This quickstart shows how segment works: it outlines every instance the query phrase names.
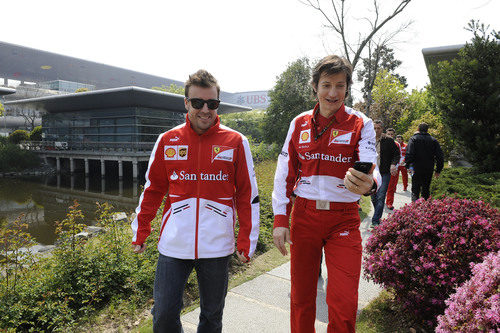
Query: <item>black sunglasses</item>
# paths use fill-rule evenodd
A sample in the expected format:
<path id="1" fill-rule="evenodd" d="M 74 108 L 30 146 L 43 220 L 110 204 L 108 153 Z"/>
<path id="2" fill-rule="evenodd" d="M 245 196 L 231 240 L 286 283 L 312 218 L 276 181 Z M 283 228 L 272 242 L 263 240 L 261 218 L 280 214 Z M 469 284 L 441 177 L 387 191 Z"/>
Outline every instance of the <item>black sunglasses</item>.
<path id="1" fill-rule="evenodd" d="M 206 100 L 198 98 L 187 98 L 188 101 L 191 102 L 192 107 L 196 109 L 202 109 L 205 103 L 206 103 L 208 108 L 212 110 L 214 110 L 218 108 L 220 104 L 220 100 L 216 99 L 212 99 Z"/>

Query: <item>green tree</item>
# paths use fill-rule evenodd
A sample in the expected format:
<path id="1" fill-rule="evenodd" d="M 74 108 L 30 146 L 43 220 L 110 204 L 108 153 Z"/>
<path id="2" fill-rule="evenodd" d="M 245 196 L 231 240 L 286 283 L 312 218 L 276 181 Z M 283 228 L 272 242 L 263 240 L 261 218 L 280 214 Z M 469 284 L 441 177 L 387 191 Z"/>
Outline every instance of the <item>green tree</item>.
<path id="1" fill-rule="evenodd" d="M 289 64 L 288 68 L 277 78 L 277 83 L 269 93 L 271 101 L 265 116 L 264 133 L 264 137 L 265 141 L 270 143 L 275 142 L 280 145 L 284 142 L 291 120 L 299 114 L 314 107 L 315 103 L 312 97 L 312 88 L 310 84 L 311 76 L 311 69 L 308 58 L 304 57 L 297 60 Z"/>
<path id="2" fill-rule="evenodd" d="M 418 118 L 413 121 L 407 130 L 403 135 L 405 142 L 408 142 L 409 138 L 416 132 L 418 131 L 418 125 L 424 122 L 429 125 L 429 134 L 436 138 L 442 149 L 446 161 L 450 155 L 453 145 L 453 141 L 451 133 L 447 127 L 444 123 L 441 115 L 436 113 L 432 111 L 427 111 Z"/>
<path id="3" fill-rule="evenodd" d="M 393 49 L 389 48 L 385 45 L 376 46 L 372 51 L 371 43 L 369 43 L 368 50 L 368 56 L 362 59 L 363 68 L 358 71 L 358 80 L 363 81 L 363 88 L 360 90 L 363 92 L 363 96 L 365 100 L 365 106 L 366 114 L 370 116 L 370 108 L 373 101 L 372 96 L 372 91 L 377 74 L 384 69 L 400 80 L 406 89 L 406 78 L 394 72 L 396 68 L 400 66 L 402 62 L 399 60 L 395 59 Z"/>
<path id="4" fill-rule="evenodd" d="M 391 74 L 385 69 L 377 74 L 372 92 L 373 103 L 370 116 L 374 119 L 379 119 L 383 121 L 385 128 L 395 128 L 398 120 L 407 111 L 408 94 L 405 90 L 403 85 L 397 77 Z"/>
<path id="5" fill-rule="evenodd" d="M 221 123 L 235 130 L 240 132 L 246 136 L 250 138 L 251 137 L 255 143 L 261 143 L 264 139 L 264 123 L 265 111 L 261 110 L 253 110 L 251 111 L 246 111 L 234 113 L 224 114 L 220 114 Z"/>
<path id="6" fill-rule="evenodd" d="M 172 93 L 182 95 L 184 95 L 184 91 L 185 91 L 183 86 L 179 86 L 173 83 L 169 85 L 171 86 L 161 85 L 161 87 L 155 87 L 157 86 L 152 87 L 153 90 L 157 90 Z"/>
<path id="7" fill-rule="evenodd" d="M 4 111 L 5 111 L 3 104 L 0 102 L 0 116 L 2 116 Z"/>
<path id="8" fill-rule="evenodd" d="M 401 116 L 397 121 L 395 127 L 397 133 L 402 134 L 408 131 L 413 121 L 417 120 L 424 114 L 429 111 L 434 111 L 432 112 L 437 113 L 437 107 L 433 96 L 427 88 L 418 90 L 413 88 L 412 93 L 408 95 L 407 102 L 407 108 L 403 112 Z"/>
<path id="9" fill-rule="evenodd" d="M 466 148 L 465 154 L 471 163 L 485 171 L 496 171 L 500 162 L 500 103 L 500 33 L 495 31 L 488 33 L 489 28 L 472 19 L 467 27 L 473 34 L 472 41 L 467 43 L 459 52 L 458 57 L 451 62 L 440 62 L 430 70 L 431 88 L 444 119 L 460 145 Z"/>

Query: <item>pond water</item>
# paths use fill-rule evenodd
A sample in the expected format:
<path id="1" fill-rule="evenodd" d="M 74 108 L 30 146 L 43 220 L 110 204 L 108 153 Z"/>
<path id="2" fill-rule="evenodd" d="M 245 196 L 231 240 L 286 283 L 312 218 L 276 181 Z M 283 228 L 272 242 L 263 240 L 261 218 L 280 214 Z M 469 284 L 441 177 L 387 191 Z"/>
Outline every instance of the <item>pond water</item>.
<path id="1" fill-rule="evenodd" d="M 86 177 L 82 174 L 73 176 L 65 175 L 42 176 L 19 179 L 5 178 L 0 178 L 0 224 L 3 225 L 11 223 L 20 217 L 23 222 L 28 224 L 28 231 L 34 238 L 36 242 L 45 245 L 53 245 L 56 239 L 55 230 L 57 221 L 63 220 L 66 216 L 69 207 L 77 200 L 85 217 L 84 223 L 90 225 L 95 224 L 95 212 L 97 208 L 96 202 L 108 202 L 114 207 L 113 211 L 131 213 L 136 209 L 141 191 L 141 187 L 144 183 L 144 177 L 140 178 L 143 182 L 133 182 L 130 178 L 119 182 L 118 177 L 104 180 L 99 177 Z"/>

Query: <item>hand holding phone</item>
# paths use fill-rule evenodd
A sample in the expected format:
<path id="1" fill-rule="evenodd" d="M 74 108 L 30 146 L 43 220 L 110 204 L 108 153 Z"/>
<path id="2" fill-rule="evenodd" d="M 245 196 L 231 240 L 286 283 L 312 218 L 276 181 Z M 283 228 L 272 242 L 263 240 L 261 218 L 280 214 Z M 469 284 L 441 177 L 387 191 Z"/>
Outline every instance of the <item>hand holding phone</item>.
<path id="1" fill-rule="evenodd" d="M 368 195 L 372 193 L 373 189 L 373 184 L 376 184 L 373 179 L 370 173 L 375 165 L 370 162 L 365 162 L 355 161 L 353 168 L 356 170 L 361 172 L 365 174 L 360 176 L 358 172 L 356 176 L 349 171 L 346 174 L 344 180 L 344 184 L 349 191 L 356 194 L 363 195 Z M 376 185 L 375 188 L 376 191 Z"/>
<path id="2" fill-rule="evenodd" d="M 356 161 L 353 168 L 366 174 L 370 174 L 369 173 L 371 170 L 373 165 L 374 164 L 370 162 L 366 162 Z"/>

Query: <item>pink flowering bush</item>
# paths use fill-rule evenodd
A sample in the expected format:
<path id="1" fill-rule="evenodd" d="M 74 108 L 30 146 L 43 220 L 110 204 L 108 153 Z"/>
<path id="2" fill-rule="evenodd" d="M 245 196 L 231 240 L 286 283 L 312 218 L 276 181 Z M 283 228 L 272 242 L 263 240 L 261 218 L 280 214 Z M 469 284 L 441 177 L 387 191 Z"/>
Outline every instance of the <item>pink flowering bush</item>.
<path id="1" fill-rule="evenodd" d="M 405 310 L 420 320 L 426 327 L 435 327 L 438 314 L 444 313 L 445 301 L 456 288 L 471 277 L 471 263 L 481 262 L 488 253 L 500 250 L 500 211 L 481 201 L 451 198 L 444 198 L 437 200 L 419 200 L 396 211 L 375 228 L 367 243 L 364 261 L 365 276 L 388 289 L 392 289 L 396 299 Z"/>
<path id="2" fill-rule="evenodd" d="M 440 333 L 455 332 L 500 332 L 500 293 L 499 289 L 500 281 L 500 251 L 498 252 L 489 254 L 485 259 L 483 263 L 477 264 L 471 264 L 472 270 L 472 278 L 457 289 L 456 293 L 452 295 L 449 299 L 445 301 L 447 307 L 444 315 L 438 316 L 438 325 L 436 332 Z"/>

